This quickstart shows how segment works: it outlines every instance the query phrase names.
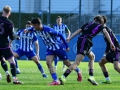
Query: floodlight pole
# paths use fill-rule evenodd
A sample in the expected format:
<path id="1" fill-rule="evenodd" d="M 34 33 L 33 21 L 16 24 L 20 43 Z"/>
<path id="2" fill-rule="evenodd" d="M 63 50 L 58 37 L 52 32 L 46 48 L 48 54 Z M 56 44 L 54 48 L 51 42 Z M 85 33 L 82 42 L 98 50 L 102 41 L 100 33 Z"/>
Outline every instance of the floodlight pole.
<path id="1" fill-rule="evenodd" d="M 78 28 L 80 28 L 81 24 L 80 26 L 81 22 L 81 0 L 79 0 L 79 19 Z"/>
<path id="2" fill-rule="evenodd" d="M 18 27 L 18 31 L 20 29 L 21 25 L 21 0 L 19 0 L 19 17 L 18 22 L 19 20 Z"/>
<path id="3" fill-rule="evenodd" d="M 112 22 L 113 10 L 113 0 L 111 0 L 111 9 L 110 20 L 110 27 L 112 30 Z"/>

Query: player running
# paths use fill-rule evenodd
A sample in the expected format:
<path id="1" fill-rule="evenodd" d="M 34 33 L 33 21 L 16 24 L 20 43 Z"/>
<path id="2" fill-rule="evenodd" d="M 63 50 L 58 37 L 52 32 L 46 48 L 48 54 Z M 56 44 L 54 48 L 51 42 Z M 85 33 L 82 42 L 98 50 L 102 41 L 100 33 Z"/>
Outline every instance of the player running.
<path id="1" fill-rule="evenodd" d="M 70 37 L 71 32 L 70 31 L 66 25 L 62 23 L 62 17 L 60 16 L 58 16 L 56 20 L 57 23 L 53 26 L 54 30 L 60 33 L 64 36 L 65 40 Z M 57 69 L 57 66 L 59 59 L 58 57 L 55 57 L 54 66 L 55 69 Z M 62 70 L 65 71 L 66 67 L 64 63 L 63 62 L 63 66 Z M 60 41 L 61 41 L 60 38 L 61 37 L 56 38 Z M 66 31 L 68 35 L 66 39 Z"/>
<path id="2" fill-rule="evenodd" d="M 84 24 L 81 28 L 74 32 L 68 40 L 68 41 L 70 40 L 77 35 L 82 31 L 82 33 L 79 37 L 77 43 L 77 53 L 75 62 L 71 65 L 59 79 L 62 85 L 63 84 L 64 84 L 66 80 L 65 79 L 72 71 L 73 69 L 77 67 L 84 58 L 85 56 L 93 45 L 92 42 L 92 38 L 93 38 L 101 31 L 104 33 L 108 40 L 110 44 L 111 49 L 115 50 L 115 47 L 112 42 L 109 35 L 106 30 L 102 25 L 104 22 L 103 17 L 99 15 L 94 18 L 94 22 L 90 23 Z M 94 85 L 98 85 L 98 84 L 95 80 L 93 76 L 92 76 L 88 78 L 88 81 Z"/>
<path id="3" fill-rule="evenodd" d="M 35 32 L 32 31 L 25 33 L 23 28 L 22 30 L 18 31 L 17 34 L 20 38 L 20 45 L 18 49 L 14 52 L 14 56 L 15 58 L 19 58 L 24 55 L 27 57 L 29 58 L 27 59 L 32 59 L 36 64 L 40 72 L 41 72 L 43 77 L 46 78 L 48 77 L 45 73 L 42 66 L 39 61 L 40 60 L 39 53 L 39 48 L 38 39 Z M 36 50 L 36 55 L 33 49 L 33 44 L 35 44 Z M 29 23 L 29 25 L 27 25 L 27 27 L 31 27 L 31 23 L 29 20 L 30 25 Z"/>
<path id="4" fill-rule="evenodd" d="M 104 81 L 101 83 L 111 84 L 111 81 L 109 77 L 108 71 L 105 65 L 107 63 L 113 63 L 114 69 L 118 72 L 120 73 L 119 63 L 120 57 L 120 46 L 118 41 L 115 35 L 112 30 L 108 27 L 106 26 L 107 18 L 104 16 L 103 15 L 104 21 L 104 27 L 105 27 L 107 31 L 110 36 L 111 39 L 113 43 L 116 48 L 116 50 L 115 51 L 111 50 L 109 43 L 109 42 L 105 36 L 104 37 L 106 44 L 106 49 L 104 54 L 102 58 L 99 62 L 99 64 L 103 73 L 104 77 L 105 77 L 105 81 Z"/>
<path id="5" fill-rule="evenodd" d="M 53 80 L 53 82 L 49 85 L 60 85 L 60 83 L 57 77 L 56 71 L 54 69 L 52 65 L 53 59 L 54 61 L 55 56 L 57 56 L 64 62 L 66 66 L 70 66 L 71 64 L 68 58 L 66 51 L 70 50 L 69 49 L 68 45 L 62 34 L 57 32 L 53 29 L 47 26 L 43 25 L 42 24 L 41 20 L 38 18 L 36 18 L 32 20 L 32 22 L 33 28 L 27 30 L 34 30 L 34 28 L 38 36 L 40 36 L 45 44 L 47 48 L 46 53 L 46 62 L 48 67 Z M 75 70 L 77 72 L 78 76 L 77 80 L 80 81 L 81 81 L 82 77 L 81 76 L 80 71 L 77 67 Z M 66 50 L 64 50 L 64 47 L 62 43 L 57 40 L 57 37 L 61 37 L 60 38 L 66 47 Z"/>

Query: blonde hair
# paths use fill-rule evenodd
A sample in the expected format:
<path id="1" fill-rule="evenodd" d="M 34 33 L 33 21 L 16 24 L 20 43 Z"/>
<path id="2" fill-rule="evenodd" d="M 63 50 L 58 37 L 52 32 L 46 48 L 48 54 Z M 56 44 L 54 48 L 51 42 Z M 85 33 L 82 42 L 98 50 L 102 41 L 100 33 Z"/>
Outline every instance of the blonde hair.
<path id="1" fill-rule="evenodd" d="M 8 14 L 10 11 L 11 13 L 11 7 L 7 5 L 3 7 L 3 11 Z"/>

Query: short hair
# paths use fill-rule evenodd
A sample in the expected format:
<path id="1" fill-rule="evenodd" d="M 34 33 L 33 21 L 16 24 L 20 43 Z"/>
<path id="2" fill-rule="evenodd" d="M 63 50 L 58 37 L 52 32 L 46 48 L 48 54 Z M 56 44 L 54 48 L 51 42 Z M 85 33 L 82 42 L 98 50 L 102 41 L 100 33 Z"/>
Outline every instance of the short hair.
<path id="1" fill-rule="evenodd" d="M 10 11 L 11 13 L 11 7 L 7 5 L 3 7 L 3 11 L 8 14 Z"/>
<path id="2" fill-rule="evenodd" d="M 102 16 L 104 20 L 104 23 L 108 22 L 107 21 L 107 17 L 103 16 Z"/>
<path id="3" fill-rule="evenodd" d="M 25 23 L 31 25 L 31 21 L 28 21 Z"/>
<path id="4" fill-rule="evenodd" d="M 104 22 L 104 20 L 102 16 L 100 15 L 98 15 L 94 17 L 94 19 L 95 21 L 100 23 L 101 24 L 105 23 Z"/>
<path id="5" fill-rule="evenodd" d="M 58 18 L 62 19 L 62 17 L 61 16 L 57 16 L 57 20 Z"/>
<path id="6" fill-rule="evenodd" d="M 33 24 L 42 24 L 42 22 L 40 18 L 35 18 L 30 22 Z"/>

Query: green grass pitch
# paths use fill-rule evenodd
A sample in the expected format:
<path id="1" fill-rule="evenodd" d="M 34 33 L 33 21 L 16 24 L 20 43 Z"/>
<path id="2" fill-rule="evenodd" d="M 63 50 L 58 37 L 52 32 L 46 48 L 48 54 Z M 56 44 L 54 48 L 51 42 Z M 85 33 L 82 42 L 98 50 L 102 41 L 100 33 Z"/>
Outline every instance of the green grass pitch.
<path id="1" fill-rule="evenodd" d="M 0 80 L 0 90 L 120 90 L 120 77 L 119 73 L 118 73 L 113 69 L 113 65 L 112 64 L 108 64 L 106 65 L 108 68 L 110 77 L 112 81 L 112 84 L 100 84 L 100 82 L 104 80 L 104 77 L 97 62 L 95 63 L 94 70 L 94 76 L 96 80 L 99 84 L 98 86 L 94 86 L 90 84 L 87 80 L 88 76 L 88 62 L 82 62 L 79 66 L 80 70 L 81 69 L 83 77 L 83 81 L 82 82 L 78 82 L 77 80 L 77 76 L 76 72 L 73 71 L 67 78 L 67 81 L 65 85 L 57 86 L 50 86 L 46 85 L 49 84 L 52 80 L 51 75 L 50 75 L 46 65 L 46 63 L 45 61 L 41 61 L 41 63 L 43 66 L 46 73 L 49 77 L 47 78 L 43 78 L 37 67 L 33 61 L 28 61 L 18 60 L 18 62 L 21 72 L 21 74 L 17 75 L 19 80 L 25 83 L 22 85 L 15 85 L 11 83 L 7 83 L 6 80 L 5 72 L 0 67 L 0 72 L 2 75 L 2 80 Z M 59 78 L 61 76 L 63 72 L 62 71 L 62 63 L 61 61 L 58 63 L 57 74 Z M 8 63 L 7 63 L 9 67 L 10 67 Z M 10 68 L 9 69 L 10 71 Z"/>

